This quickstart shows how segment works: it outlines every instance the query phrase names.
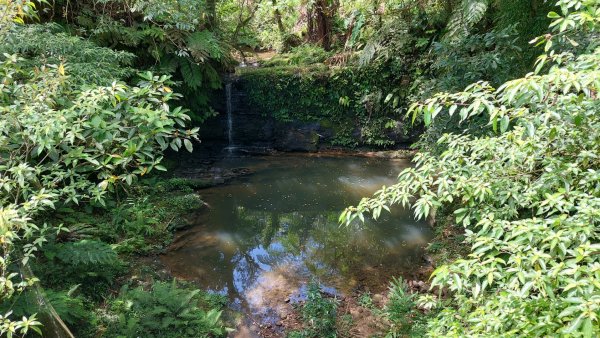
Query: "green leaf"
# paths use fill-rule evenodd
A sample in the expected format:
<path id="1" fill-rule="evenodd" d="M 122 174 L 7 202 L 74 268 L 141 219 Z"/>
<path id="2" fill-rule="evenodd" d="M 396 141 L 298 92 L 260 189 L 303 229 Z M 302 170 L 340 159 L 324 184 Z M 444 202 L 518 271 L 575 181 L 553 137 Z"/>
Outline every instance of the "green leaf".
<path id="1" fill-rule="evenodd" d="M 431 122 L 431 112 L 429 110 L 425 110 L 424 115 L 424 122 L 426 126 L 429 126 Z"/>
<path id="2" fill-rule="evenodd" d="M 560 18 L 560 15 L 555 12 L 551 11 L 550 11 L 547 16 L 548 18 L 555 19 Z"/>
<path id="3" fill-rule="evenodd" d="M 453 104 L 449 109 L 449 115 L 452 116 L 453 116 L 454 113 L 458 107 L 456 104 Z"/>
<path id="4" fill-rule="evenodd" d="M 191 153 L 193 150 L 193 146 L 190 140 L 188 139 L 184 139 L 183 142 L 187 151 Z"/>
<path id="5" fill-rule="evenodd" d="M 506 115 L 502 117 L 500 121 L 500 130 L 502 133 L 506 131 L 508 129 L 509 123 L 509 119 Z"/>

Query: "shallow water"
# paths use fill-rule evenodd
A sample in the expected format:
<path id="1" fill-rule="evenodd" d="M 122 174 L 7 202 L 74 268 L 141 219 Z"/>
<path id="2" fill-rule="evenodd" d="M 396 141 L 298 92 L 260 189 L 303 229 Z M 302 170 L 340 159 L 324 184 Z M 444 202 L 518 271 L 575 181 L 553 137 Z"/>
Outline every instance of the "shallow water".
<path id="1" fill-rule="evenodd" d="M 409 211 L 396 207 L 391 214 L 383 214 L 379 221 L 340 227 L 337 221 L 341 211 L 347 206 L 356 204 L 363 197 L 371 194 L 383 186 L 393 185 L 400 170 L 409 165 L 409 161 L 350 157 L 281 156 L 226 159 L 215 165 L 224 168 L 247 167 L 255 173 L 229 184 L 199 191 L 209 208 L 193 215 L 195 226 L 179 234 L 168 252 L 161 259 L 176 277 L 197 282 L 201 287 L 227 295 L 238 308 L 263 322 L 276 319 L 277 307 L 303 297 L 307 282 L 315 278 L 332 294 L 348 294 L 357 289 L 379 292 L 384 289 L 392 276 L 412 276 L 422 263 L 423 247 L 432 235 L 426 223 L 414 221 Z"/>

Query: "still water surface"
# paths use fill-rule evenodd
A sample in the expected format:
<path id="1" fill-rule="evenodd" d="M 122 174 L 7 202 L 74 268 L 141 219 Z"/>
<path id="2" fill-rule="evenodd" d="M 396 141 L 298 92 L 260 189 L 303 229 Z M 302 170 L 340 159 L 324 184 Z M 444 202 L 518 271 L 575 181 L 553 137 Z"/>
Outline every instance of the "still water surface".
<path id="1" fill-rule="evenodd" d="M 347 294 L 359 288 L 375 291 L 385 288 L 391 276 L 410 276 L 422 263 L 423 247 L 432 236 L 426 223 L 414 221 L 410 212 L 399 207 L 393 208 L 391 214 L 384 214 L 378 221 L 339 227 L 338 220 L 340 213 L 346 206 L 355 205 L 361 198 L 395 182 L 398 173 L 410 163 L 405 160 L 389 160 L 349 157 L 282 156 L 226 159 L 215 165 L 222 168 L 246 167 L 252 170 L 253 174 L 222 186 L 201 190 L 200 194 L 209 207 L 193 215 L 195 226 L 180 233 L 168 252 L 161 259 L 176 277 L 194 281 L 204 288 L 227 295 L 241 309 L 251 315 L 265 317 L 279 303 L 303 297 L 307 281 L 317 279 L 329 292 Z"/>

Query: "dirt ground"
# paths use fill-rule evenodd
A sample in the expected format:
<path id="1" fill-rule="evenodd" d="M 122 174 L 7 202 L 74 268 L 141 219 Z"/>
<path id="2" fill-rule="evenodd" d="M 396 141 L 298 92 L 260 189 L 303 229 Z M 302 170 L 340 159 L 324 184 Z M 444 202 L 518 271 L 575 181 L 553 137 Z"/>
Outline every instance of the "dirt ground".
<path id="1" fill-rule="evenodd" d="M 385 335 L 389 324 L 377 313 L 384 307 L 388 300 L 387 295 L 387 285 L 381 285 L 371 290 L 363 285 L 357 288 L 348 296 L 339 296 L 323 293 L 324 297 L 336 297 L 338 301 L 337 322 L 337 333 L 340 338 L 347 338 L 380 337 Z M 304 329 L 299 309 L 305 301 L 295 299 L 296 295 L 282 282 L 281 287 L 269 290 L 268 296 L 261 299 L 262 305 L 275 311 L 275 320 L 264 320 L 264 318 L 250 319 L 243 320 L 230 337 L 237 338 L 256 338 L 260 337 L 271 338 L 285 337 L 287 333 Z M 414 275 L 415 279 L 407 281 L 412 292 L 428 292 L 429 285 L 425 282 L 433 270 L 433 266 L 425 265 L 420 267 Z M 372 301 L 371 305 L 361 304 L 360 299 L 365 292 L 369 293 Z"/>

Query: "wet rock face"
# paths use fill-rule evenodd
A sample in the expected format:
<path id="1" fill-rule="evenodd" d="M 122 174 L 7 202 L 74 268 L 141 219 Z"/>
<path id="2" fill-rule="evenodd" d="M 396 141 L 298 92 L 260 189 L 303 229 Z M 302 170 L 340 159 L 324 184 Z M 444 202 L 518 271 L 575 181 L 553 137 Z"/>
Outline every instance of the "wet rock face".
<path id="1" fill-rule="evenodd" d="M 214 93 L 211 101 L 214 109 L 219 113 L 216 117 L 209 119 L 200 125 L 200 136 L 203 142 L 227 143 L 229 126 L 227 114 L 227 99 L 229 99 L 232 119 L 232 134 L 234 146 L 240 148 L 265 148 L 288 152 L 314 152 L 331 146 L 331 142 L 335 137 L 336 127 L 324 122 L 306 121 L 277 121 L 270 112 L 261 111 L 258 107 L 250 106 L 245 87 L 252 84 L 242 80 L 230 78 L 224 81 L 231 81 L 231 92 L 228 98 L 223 89 Z M 387 136 L 399 144 L 410 144 L 415 141 L 419 131 L 415 130 L 408 135 L 404 135 L 400 124 L 395 128 L 390 129 Z M 353 135 L 358 141 L 361 137 L 361 132 L 358 126 Z"/>
<path id="2" fill-rule="evenodd" d="M 294 123 L 283 124 L 279 123 L 280 127 L 276 133 L 274 145 L 277 150 L 286 151 L 304 151 L 308 152 L 317 151 L 321 136 L 318 132 L 321 132 L 319 123 L 302 123 L 296 122 Z"/>
<path id="3" fill-rule="evenodd" d="M 321 127 L 319 123 L 294 121 L 288 122 L 277 121 L 271 116 L 248 105 L 242 82 L 234 82 L 230 99 L 232 111 L 232 134 L 235 146 L 245 148 L 254 148 L 258 147 L 275 149 L 281 151 L 291 151 L 308 152 L 317 151 L 320 144 L 324 143 L 324 138 L 332 135 L 331 131 Z M 200 135 L 205 142 L 216 141 L 222 142 L 227 139 L 228 131 L 228 122 L 225 112 L 226 106 L 225 102 L 226 98 L 222 93 L 218 93 L 212 101 L 216 102 L 214 108 L 220 113 L 216 118 L 208 120 L 201 126 Z"/>
<path id="4" fill-rule="evenodd" d="M 275 122 L 272 118 L 267 118 L 256 115 L 246 114 L 237 114 L 234 110 L 233 117 L 233 137 L 236 144 L 243 145 L 256 145 L 256 143 L 267 143 L 272 144 L 276 139 L 276 134 Z"/>

